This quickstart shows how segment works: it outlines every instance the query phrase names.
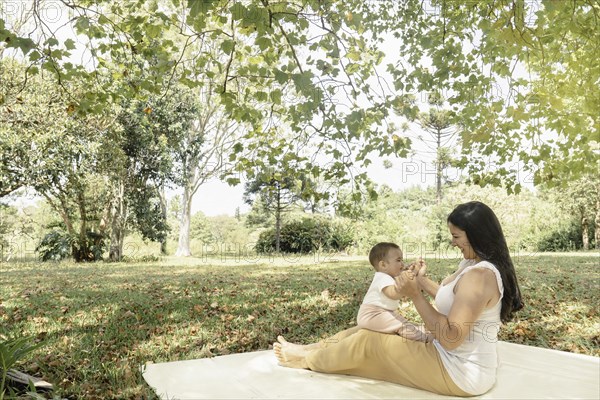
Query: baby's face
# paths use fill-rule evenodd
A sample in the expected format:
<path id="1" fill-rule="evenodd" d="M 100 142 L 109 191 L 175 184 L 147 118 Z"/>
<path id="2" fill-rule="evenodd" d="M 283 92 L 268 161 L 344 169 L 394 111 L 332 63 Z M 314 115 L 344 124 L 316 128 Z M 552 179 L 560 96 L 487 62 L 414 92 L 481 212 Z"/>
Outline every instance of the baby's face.
<path id="1" fill-rule="evenodd" d="M 387 254 L 385 260 L 383 260 L 384 266 L 384 272 L 393 277 L 398 276 L 405 268 L 403 260 L 403 252 L 399 249 L 390 249 Z"/>

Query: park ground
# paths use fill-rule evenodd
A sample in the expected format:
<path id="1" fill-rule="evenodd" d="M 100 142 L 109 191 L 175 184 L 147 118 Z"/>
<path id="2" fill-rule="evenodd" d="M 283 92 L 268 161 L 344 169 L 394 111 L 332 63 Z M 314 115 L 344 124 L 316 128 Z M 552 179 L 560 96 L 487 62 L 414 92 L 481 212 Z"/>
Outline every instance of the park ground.
<path id="1" fill-rule="evenodd" d="M 10 336 L 31 336 L 33 342 L 42 342 L 43 346 L 19 364 L 19 369 L 53 383 L 56 388 L 54 395 L 64 398 L 153 398 L 154 394 L 142 379 L 141 368 L 144 364 L 191 359 L 268 349 L 279 333 L 297 342 L 313 342 L 354 324 L 356 312 L 372 277 L 372 270 L 365 258 L 340 255 L 317 255 L 300 257 L 256 257 L 182 258 L 168 257 L 149 262 L 76 264 L 72 263 L 0 262 L 0 324 L 3 334 Z M 513 256 L 526 306 L 501 331 L 501 340 L 589 355 L 600 356 L 600 299 L 597 295 L 600 284 L 600 254 L 596 253 L 524 254 Z M 433 280 L 439 280 L 455 269 L 459 259 L 441 258 L 428 260 L 428 271 Z M 417 313 L 409 303 L 402 303 L 403 312 L 412 320 L 418 321 Z"/>

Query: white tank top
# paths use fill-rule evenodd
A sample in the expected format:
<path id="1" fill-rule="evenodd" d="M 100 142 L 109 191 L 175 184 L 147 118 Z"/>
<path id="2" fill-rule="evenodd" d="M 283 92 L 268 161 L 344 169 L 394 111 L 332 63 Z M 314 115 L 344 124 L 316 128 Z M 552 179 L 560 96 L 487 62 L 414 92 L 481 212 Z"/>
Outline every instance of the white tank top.
<path id="1" fill-rule="evenodd" d="M 467 272 L 475 268 L 483 268 L 491 270 L 495 273 L 501 299 L 492 307 L 484 310 L 477 321 L 473 324 L 472 329 L 467 337 L 459 347 L 453 350 L 445 350 L 437 340 L 433 342 L 439 353 L 446 370 L 454 382 L 464 391 L 472 395 L 477 395 L 487 392 L 494 384 L 496 380 L 496 372 L 498 364 L 496 345 L 498 340 L 497 336 L 501 325 L 500 314 L 502 304 L 503 286 L 500 274 L 494 265 L 488 261 L 463 260 L 458 267 L 462 269 L 453 281 L 439 288 L 435 298 L 436 307 L 441 314 L 448 315 L 455 299 L 454 288 L 461 277 Z"/>

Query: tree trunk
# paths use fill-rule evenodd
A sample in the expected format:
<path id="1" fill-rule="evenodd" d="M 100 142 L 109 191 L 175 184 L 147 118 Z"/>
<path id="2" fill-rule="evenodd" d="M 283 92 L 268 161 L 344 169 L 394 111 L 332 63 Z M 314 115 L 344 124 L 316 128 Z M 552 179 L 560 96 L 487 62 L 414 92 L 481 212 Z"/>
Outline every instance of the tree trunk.
<path id="1" fill-rule="evenodd" d="M 122 260 L 123 256 L 124 232 L 120 216 L 114 216 L 112 221 L 111 228 L 111 233 L 109 255 L 109 259 L 114 262 L 119 262 Z"/>
<path id="2" fill-rule="evenodd" d="M 161 212 L 164 219 L 166 222 L 168 217 L 167 212 L 167 203 L 166 196 L 164 188 L 164 186 L 163 185 L 159 191 L 158 191 L 161 204 Z M 160 242 L 160 251 L 161 255 L 166 255 L 167 253 L 167 235 L 165 235 L 164 240 L 163 238 Z"/>
<path id="3" fill-rule="evenodd" d="M 276 241 L 276 254 L 280 253 L 280 243 L 281 221 L 281 192 L 278 187 L 277 191 L 277 195 L 276 200 L 277 198 L 276 213 L 275 215 L 276 217 L 275 237 Z"/>
<path id="4" fill-rule="evenodd" d="M 600 189 L 598 193 L 599 197 L 596 202 L 595 219 L 595 248 L 600 250 Z"/>
<path id="5" fill-rule="evenodd" d="M 589 227 L 588 218 L 584 215 L 581 220 L 582 228 L 582 235 L 583 249 L 585 250 L 589 250 Z"/>
<path id="6" fill-rule="evenodd" d="M 179 234 L 178 247 L 175 255 L 180 256 L 187 257 L 192 255 L 190 248 L 190 234 L 191 212 L 191 202 L 193 194 L 189 185 L 185 185 L 184 192 L 181 201 L 181 213 Z"/>
<path id="7" fill-rule="evenodd" d="M 73 256 L 76 262 L 92 261 L 96 261 L 95 256 L 90 247 L 90 238 L 88 237 L 87 226 L 87 213 L 85 205 L 85 197 L 82 189 L 77 192 L 77 201 L 80 217 L 80 224 L 78 238 L 78 242 L 72 244 Z"/>
<path id="8" fill-rule="evenodd" d="M 109 252 L 109 259 L 114 262 L 120 262 L 123 257 L 123 248 L 125 232 L 124 231 L 124 223 L 126 219 L 125 210 L 124 187 L 123 183 L 119 182 L 116 189 L 113 200 L 111 214 L 111 232 Z"/>
<path id="9" fill-rule="evenodd" d="M 441 137 L 442 133 L 440 128 L 437 131 L 437 136 L 436 167 L 436 194 L 437 204 L 440 205 L 442 200 L 442 161 L 443 163 L 441 152 Z"/>

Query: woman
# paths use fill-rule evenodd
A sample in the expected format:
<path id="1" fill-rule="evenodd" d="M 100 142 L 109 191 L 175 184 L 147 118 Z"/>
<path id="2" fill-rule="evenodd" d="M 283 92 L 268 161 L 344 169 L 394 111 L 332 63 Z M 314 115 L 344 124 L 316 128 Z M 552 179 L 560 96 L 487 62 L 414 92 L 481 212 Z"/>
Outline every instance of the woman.
<path id="1" fill-rule="evenodd" d="M 491 209 L 481 202 L 469 202 L 456 207 L 448 217 L 447 221 L 452 240 L 452 245 L 460 249 L 464 257 L 457 271 L 439 285 L 425 277 L 425 268 L 417 266 L 413 271 L 406 271 L 396 278 L 396 290 L 413 301 L 427 328 L 435 338 L 431 344 L 408 340 L 397 335 L 391 335 L 354 328 L 343 331 L 322 342 L 305 346 L 290 343 L 280 336 L 274 346 L 274 351 L 281 365 L 294 368 L 305 368 L 320 372 L 353 375 L 392 382 L 446 395 L 471 396 L 487 392 L 495 384 L 497 364 L 496 342 L 500 323 L 510 321 L 514 312 L 522 308 L 521 296 L 514 268 L 499 221 Z M 437 311 L 423 295 L 422 290 L 435 297 Z"/>

